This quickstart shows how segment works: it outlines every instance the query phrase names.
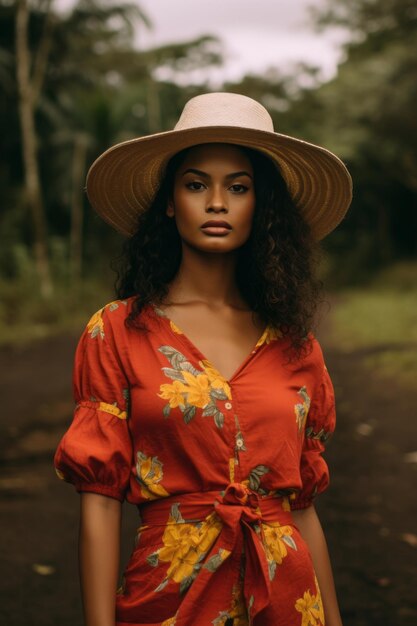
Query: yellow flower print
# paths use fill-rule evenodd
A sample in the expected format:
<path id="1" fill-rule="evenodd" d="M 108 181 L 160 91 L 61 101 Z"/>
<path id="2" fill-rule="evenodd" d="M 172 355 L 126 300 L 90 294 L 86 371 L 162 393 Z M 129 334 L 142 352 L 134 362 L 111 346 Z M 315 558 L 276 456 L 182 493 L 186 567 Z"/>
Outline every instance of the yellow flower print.
<path id="1" fill-rule="evenodd" d="M 295 609 L 302 614 L 302 619 L 301 626 L 324 626 L 324 615 L 320 593 L 316 595 L 312 595 L 308 589 L 304 594 L 303 597 L 298 599 L 295 604 Z"/>
<path id="2" fill-rule="evenodd" d="M 233 619 L 233 624 L 236 626 L 249 626 L 249 622 L 247 614 L 246 602 L 243 594 L 242 581 L 239 581 L 239 583 L 235 584 L 232 589 L 232 602 L 230 608 L 226 611 L 224 610 L 219 613 L 218 617 L 213 620 L 213 626 L 224 626 L 227 622 L 227 620 Z"/>
<path id="3" fill-rule="evenodd" d="M 119 307 L 119 303 L 126 305 L 127 301 L 123 300 L 119 301 L 116 300 L 109 303 L 100 309 L 92 316 L 87 324 L 87 330 L 91 337 L 94 338 L 99 335 L 102 340 L 105 336 L 104 329 L 104 322 L 102 317 L 104 309 L 107 309 L 111 312 Z"/>
<path id="4" fill-rule="evenodd" d="M 162 539 L 164 547 L 159 550 L 159 559 L 163 561 L 171 561 L 173 562 L 190 551 L 198 553 L 198 557 L 207 552 L 217 537 L 221 529 L 221 521 L 212 513 L 205 521 L 198 525 L 182 522 L 177 522 L 170 516 L 168 523 L 163 535 Z M 194 561 L 194 556 L 191 554 L 190 560 Z"/>
<path id="5" fill-rule="evenodd" d="M 180 584 L 183 579 L 189 578 L 193 574 L 195 566 L 199 560 L 200 554 L 197 548 L 192 543 L 194 536 L 193 530 L 189 525 L 181 524 L 181 530 L 177 533 L 172 533 L 172 537 L 166 537 L 167 542 L 166 547 L 162 549 L 159 555 L 159 559 L 163 561 L 172 561 L 167 571 L 167 577 Z M 167 559 L 167 556 L 172 553 L 172 557 Z"/>
<path id="6" fill-rule="evenodd" d="M 175 626 L 176 620 L 176 616 L 173 617 L 163 621 L 161 624 L 161 626 Z"/>
<path id="7" fill-rule="evenodd" d="M 163 466 L 156 456 L 154 457 L 148 457 L 140 451 L 137 451 L 137 458 L 136 468 L 137 472 L 137 479 L 140 484 L 142 496 L 150 500 L 168 496 L 170 495 L 160 483 L 163 478 Z"/>
<path id="8" fill-rule="evenodd" d="M 209 380 L 210 386 L 213 388 L 222 390 L 230 401 L 231 397 L 231 392 L 230 387 L 226 380 L 206 359 L 200 362 Z"/>
<path id="9" fill-rule="evenodd" d="M 65 478 L 63 472 L 56 467 L 55 466 L 55 471 L 57 476 L 58 476 L 59 479 L 64 480 L 65 480 Z"/>
<path id="10" fill-rule="evenodd" d="M 220 566 L 230 555 L 232 551 L 222 548 L 221 547 L 218 551 L 205 562 L 203 567 L 213 573 L 217 570 Z"/>
<path id="11" fill-rule="evenodd" d="M 262 523 L 267 551 L 268 560 L 273 560 L 276 564 L 281 564 L 283 560 L 288 554 L 288 546 L 295 548 L 295 544 L 292 538 L 293 531 L 292 527 L 287 525 L 282 526 L 278 523 L 273 523 L 271 524 L 263 524 Z"/>
<path id="12" fill-rule="evenodd" d="M 289 499 L 288 497 L 284 497 L 282 500 L 282 509 L 287 512 L 291 510 L 291 505 L 290 507 Z"/>
<path id="13" fill-rule="evenodd" d="M 215 540 L 218 536 L 223 526 L 221 521 L 218 517 L 216 513 L 213 512 L 202 522 L 199 528 L 199 547 L 200 551 L 206 553 L 211 547 Z M 221 550 L 222 559 L 224 560 L 229 554 L 228 550 Z"/>
<path id="14" fill-rule="evenodd" d="M 147 559 L 151 564 L 161 561 L 170 563 L 165 579 L 157 589 L 161 589 L 171 579 L 186 588 L 195 576 L 198 570 L 196 566 L 204 557 L 214 543 L 220 532 L 222 524 L 214 512 L 202 522 L 197 524 L 185 523 L 178 510 L 178 505 L 174 505 L 162 538 L 163 546 Z M 221 556 L 222 561 L 230 555 L 227 550 Z"/>
<path id="15" fill-rule="evenodd" d="M 217 403 L 231 398 L 230 388 L 226 381 L 207 361 L 199 362 L 203 370 L 197 370 L 183 354 L 171 346 L 164 345 L 157 348 L 170 362 L 170 367 L 161 367 L 164 374 L 175 382 L 168 384 L 161 384 L 158 396 L 169 401 L 162 409 L 164 417 L 168 418 L 172 408 L 178 407 L 182 413 L 184 422 L 188 425 L 197 413 L 197 408 L 202 408 L 201 417 L 211 416 L 219 429 L 223 427 L 225 417 Z"/>
<path id="16" fill-rule="evenodd" d="M 278 330 L 269 325 L 268 325 L 261 337 L 259 339 L 255 346 L 255 348 L 261 347 L 264 343 L 268 344 L 272 341 L 282 337 L 282 333 Z"/>
<path id="17" fill-rule="evenodd" d="M 122 579 L 120 586 L 118 587 L 116 591 L 116 595 L 122 595 L 125 593 L 126 587 L 126 580 L 124 575 L 123 574 Z"/>
<path id="18" fill-rule="evenodd" d="M 234 586 L 232 593 L 232 606 L 230 612 L 230 617 L 233 618 L 233 624 L 237 626 L 248 626 L 249 622 L 247 616 L 247 612 L 246 605 L 243 593 L 242 583 Z"/>
<path id="19" fill-rule="evenodd" d="M 102 402 L 100 402 L 99 405 L 99 410 L 113 415 L 119 418 L 120 419 L 127 419 L 127 412 L 122 410 L 117 407 L 117 404 L 110 404 Z"/>
<path id="20" fill-rule="evenodd" d="M 174 408 L 184 404 L 183 387 L 183 383 L 175 379 L 172 384 L 160 384 L 160 393 L 156 394 L 161 398 L 169 401 L 169 407 Z"/>
<path id="21" fill-rule="evenodd" d="M 171 329 L 177 334 L 183 334 L 182 330 L 173 322 L 171 320 L 169 321 Z"/>
<path id="22" fill-rule="evenodd" d="M 102 313 L 105 307 L 103 307 L 92 316 L 87 325 L 87 330 L 92 339 L 99 335 L 103 340 L 105 335 L 104 330 L 104 323 L 102 317 Z"/>
<path id="23" fill-rule="evenodd" d="M 305 425 L 307 417 L 310 407 L 310 398 L 307 392 L 307 388 L 304 386 L 299 389 L 298 394 L 302 398 L 303 402 L 295 405 L 294 409 L 296 417 L 296 421 L 298 428 L 299 432 L 301 432 Z"/>
<path id="24" fill-rule="evenodd" d="M 316 593 L 316 598 L 319 609 L 319 617 L 320 623 L 325 624 L 324 610 L 322 600 L 321 594 L 318 581 L 316 575 L 314 575 L 315 579 L 315 583 L 317 594 Z"/>
<path id="25" fill-rule="evenodd" d="M 186 382 L 181 384 L 182 385 L 181 389 L 188 394 L 188 404 L 202 408 L 203 408 L 209 403 L 210 399 L 209 393 L 210 391 L 210 386 L 208 376 L 205 374 L 199 374 L 195 376 L 189 372 L 183 370 L 182 375 Z"/>

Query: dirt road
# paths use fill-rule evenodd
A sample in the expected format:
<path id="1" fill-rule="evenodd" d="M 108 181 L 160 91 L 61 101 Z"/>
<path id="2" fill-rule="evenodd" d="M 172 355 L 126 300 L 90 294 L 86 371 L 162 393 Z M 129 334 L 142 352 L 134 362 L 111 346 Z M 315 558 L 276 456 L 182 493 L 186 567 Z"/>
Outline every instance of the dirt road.
<path id="1" fill-rule="evenodd" d="M 413 393 L 364 372 L 361 352 L 345 356 L 323 335 L 319 335 L 336 392 L 338 420 L 336 433 L 328 448 L 327 459 L 331 469 L 331 487 L 319 500 L 317 505 L 328 539 L 345 626 L 409 626 L 417 624 L 417 607 L 415 590 L 417 569 L 417 545 L 415 481 L 417 472 L 416 433 L 416 411 Z M 77 538 L 79 497 L 70 485 L 62 483 L 55 475 L 52 463 L 54 448 L 71 421 L 72 405 L 70 379 L 75 338 L 57 337 L 20 350 L 4 349 L 0 351 L 2 418 L 0 428 L 1 455 L 0 508 L 2 546 L 0 622 L 9 626 L 82 626 L 77 564 Z M 125 503 L 121 568 L 128 561 L 137 522 L 135 508 Z"/>

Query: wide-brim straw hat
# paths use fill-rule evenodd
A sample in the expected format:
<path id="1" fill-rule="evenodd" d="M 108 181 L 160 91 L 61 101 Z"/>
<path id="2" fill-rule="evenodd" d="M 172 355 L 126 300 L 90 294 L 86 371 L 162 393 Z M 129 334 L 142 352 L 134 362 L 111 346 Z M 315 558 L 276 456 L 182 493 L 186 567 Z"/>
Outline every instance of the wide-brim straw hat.
<path id="1" fill-rule="evenodd" d="M 310 226 L 314 238 L 318 240 L 323 238 L 337 226 L 346 214 L 352 199 L 352 179 L 345 165 L 336 155 L 324 148 L 293 137 L 275 132 L 272 119 L 267 110 L 258 102 L 246 96 L 233 93 L 213 92 L 196 96 L 187 102 L 174 129 L 121 142 L 106 151 L 94 161 L 87 174 L 86 189 L 90 203 L 99 215 L 119 232 L 131 237 L 137 229 L 138 215 L 149 208 L 162 181 L 167 163 L 172 156 L 183 149 L 199 144 L 216 142 L 240 145 L 258 150 L 270 158 L 278 167 L 294 202 Z"/>

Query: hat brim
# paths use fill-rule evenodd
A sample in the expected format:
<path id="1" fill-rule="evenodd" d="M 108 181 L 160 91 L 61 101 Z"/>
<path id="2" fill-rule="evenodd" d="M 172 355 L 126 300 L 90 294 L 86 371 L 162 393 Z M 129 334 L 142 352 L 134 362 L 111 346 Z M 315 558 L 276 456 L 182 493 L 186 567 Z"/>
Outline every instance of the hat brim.
<path id="1" fill-rule="evenodd" d="M 324 148 L 299 139 L 282 134 L 235 126 L 201 126 L 188 129 L 167 131 L 122 142 L 110 148 L 97 158 L 88 171 L 86 183 L 87 196 L 92 206 L 103 219 L 121 233 L 130 237 L 136 232 L 138 215 L 149 207 L 157 191 L 168 160 L 176 153 L 185 148 L 204 143 L 228 143 L 245 146 L 261 151 L 277 163 L 293 200 L 301 210 L 305 220 L 309 223 L 314 238 L 320 240 L 333 230 L 345 216 L 352 199 L 352 179 L 345 165 L 336 155 Z"/>

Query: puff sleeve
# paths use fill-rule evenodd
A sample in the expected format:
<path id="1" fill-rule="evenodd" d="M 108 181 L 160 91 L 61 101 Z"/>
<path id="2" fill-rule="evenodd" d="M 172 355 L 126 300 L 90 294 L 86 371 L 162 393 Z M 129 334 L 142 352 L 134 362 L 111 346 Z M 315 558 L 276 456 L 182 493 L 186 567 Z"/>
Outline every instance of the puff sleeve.
<path id="1" fill-rule="evenodd" d="M 73 393 L 76 404 L 72 422 L 59 443 L 54 456 L 54 467 L 58 477 L 74 485 L 77 492 L 87 491 L 109 496 L 123 502 L 129 484 L 133 453 L 129 428 L 128 411 L 129 386 L 116 350 L 115 332 L 109 318 L 113 314 L 104 307 L 91 318 L 78 343 L 75 355 L 73 371 Z"/>
<path id="2" fill-rule="evenodd" d="M 291 503 L 291 507 L 293 510 L 306 508 L 312 504 L 315 497 L 327 489 L 329 482 L 329 473 L 327 464 L 322 456 L 325 446 L 335 429 L 336 418 L 334 388 L 326 365 L 322 362 L 322 374 L 313 396 L 305 424 L 300 463 L 300 472 L 302 483 L 302 488 Z"/>

